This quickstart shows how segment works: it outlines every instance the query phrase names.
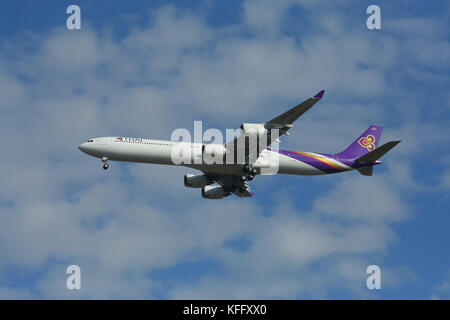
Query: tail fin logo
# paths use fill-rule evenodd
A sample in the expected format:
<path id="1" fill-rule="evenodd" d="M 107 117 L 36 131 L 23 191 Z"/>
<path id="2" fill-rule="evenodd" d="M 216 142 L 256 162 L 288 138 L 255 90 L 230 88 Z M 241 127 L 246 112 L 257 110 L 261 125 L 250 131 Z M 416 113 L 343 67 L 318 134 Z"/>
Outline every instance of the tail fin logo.
<path id="1" fill-rule="evenodd" d="M 375 143 L 376 140 L 374 136 L 370 134 L 368 136 L 362 137 L 358 140 L 358 144 L 362 147 L 368 149 L 366 150 L 371 151 L 375 149 L 376 148 Z"/>

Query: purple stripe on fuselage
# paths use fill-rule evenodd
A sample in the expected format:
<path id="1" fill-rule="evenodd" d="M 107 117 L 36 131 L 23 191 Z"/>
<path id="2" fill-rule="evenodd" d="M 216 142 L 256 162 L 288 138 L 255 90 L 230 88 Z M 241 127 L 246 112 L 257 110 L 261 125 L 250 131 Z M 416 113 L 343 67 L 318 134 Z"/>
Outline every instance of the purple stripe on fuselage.
<path id="1" fill-rule="evenodd" d="M 317 169 L 323 172 L 328 173 L 335 173 L 344 171 L 343 169 L 337 168 L 335 166 L 326 163 L 318 159 L 306 155 L 300 154 L 296 152 L 285 150 L 278 150 L 279 153 L 300 161 L 312 166 Z M 338 159 L 335 155 L 316 153 L 321 155 L 335 159 L 344 164 L 351 167 L 355 164 L 353 159 Z"/>

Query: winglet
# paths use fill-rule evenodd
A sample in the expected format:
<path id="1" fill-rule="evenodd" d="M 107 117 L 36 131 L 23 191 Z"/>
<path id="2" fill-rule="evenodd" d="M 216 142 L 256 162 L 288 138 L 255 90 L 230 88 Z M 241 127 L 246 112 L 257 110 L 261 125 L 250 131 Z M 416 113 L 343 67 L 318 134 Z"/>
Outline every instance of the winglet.
<path id="1" fill-rule="evenodd" d="M 325 92 L 325 90 L 322 90 L 316 94 L 313 98 L 316 99 L 321 99 L 323 96 Z"/>

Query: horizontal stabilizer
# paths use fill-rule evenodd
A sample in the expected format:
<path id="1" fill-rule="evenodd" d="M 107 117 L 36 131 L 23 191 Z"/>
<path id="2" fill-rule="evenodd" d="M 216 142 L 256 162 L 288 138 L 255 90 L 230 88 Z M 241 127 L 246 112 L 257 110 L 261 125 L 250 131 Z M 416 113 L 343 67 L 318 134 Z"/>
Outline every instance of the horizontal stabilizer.
<path id="1" fill-rule="evenodd" d="M 399 143 L 402 141 L 390 141 L 383 145 L 364 155 L 360 157 L 356 160 L 356 162 L 361 163 L 368 163 L 373 162 L 379 159 L 385 154 L 388 152 Z"/>
<path id="2" fill-rule="evenodd" d="M 365 166 L 367 167 L 363 167 L 356 169 L 363 175 L 368 176 L 372 176 L 373 172 L 373 166 Z"/>

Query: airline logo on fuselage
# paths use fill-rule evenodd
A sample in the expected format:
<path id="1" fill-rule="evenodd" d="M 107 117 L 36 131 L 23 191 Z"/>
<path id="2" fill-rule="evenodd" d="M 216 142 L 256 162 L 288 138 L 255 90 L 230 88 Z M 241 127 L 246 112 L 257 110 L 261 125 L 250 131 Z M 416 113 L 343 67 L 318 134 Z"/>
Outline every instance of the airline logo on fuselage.
<path id="1" fill-rule="evenodd" d="M 374 136 L 369 134 L 368 136 L 362 137 L 358 140 L 358 143 L 361 147 L 365 148 L 369 151 L 371 151 L 375 149 L 376 148 L 375 143 L 376 140 Z"/>
<path id="2" fill-rule="evenodd" d="M 124 142 L 141 142 L 144 140 L 141 138 L 136 138 L 120 137 L 115 138 L 119 141 Z"/>

